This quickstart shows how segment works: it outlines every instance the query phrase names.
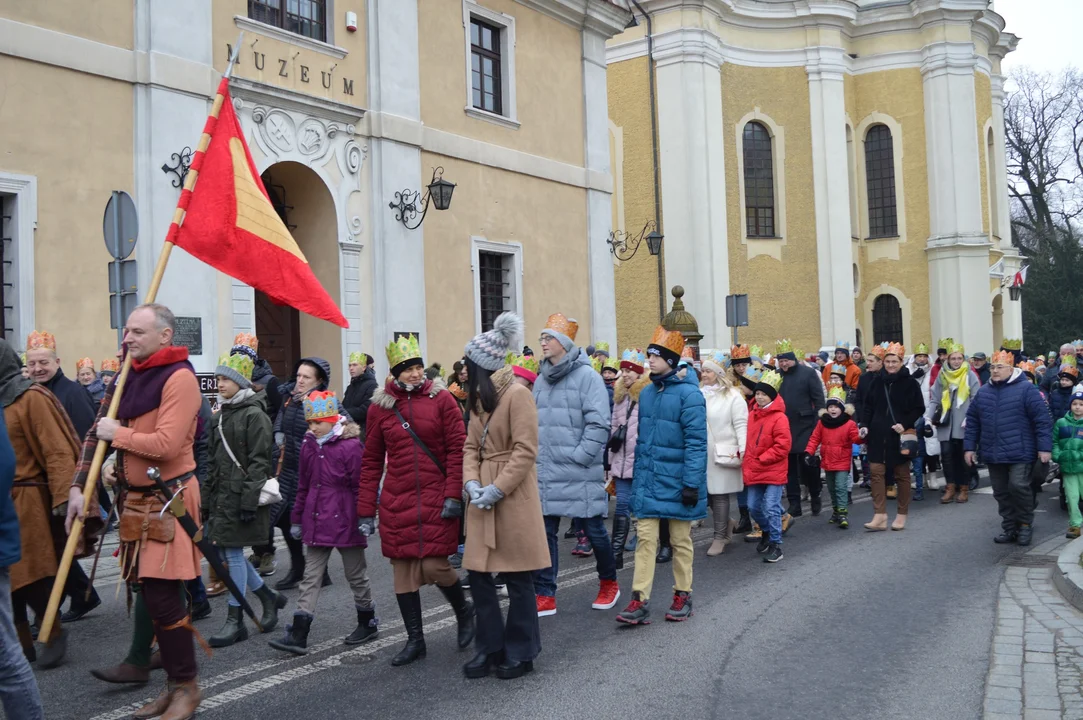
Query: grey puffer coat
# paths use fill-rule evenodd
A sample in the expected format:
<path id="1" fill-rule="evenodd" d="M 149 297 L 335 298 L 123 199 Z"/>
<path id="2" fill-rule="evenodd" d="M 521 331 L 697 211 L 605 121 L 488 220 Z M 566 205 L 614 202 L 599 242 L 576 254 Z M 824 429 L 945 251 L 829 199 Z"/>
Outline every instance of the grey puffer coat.
<path id="1" fill-rule="evenodd" d="M 538 483 L 544 515 L 584 518 L 606 516 L 608 505 L 603 464 L 603 451 L 609 437 L 610 425 L 609 397 L 603 379 L 592 367 L 589 358 L 580 348 L 573 348 L 555 365 L 544 359 L 533 391 L 539 418 Z"/>

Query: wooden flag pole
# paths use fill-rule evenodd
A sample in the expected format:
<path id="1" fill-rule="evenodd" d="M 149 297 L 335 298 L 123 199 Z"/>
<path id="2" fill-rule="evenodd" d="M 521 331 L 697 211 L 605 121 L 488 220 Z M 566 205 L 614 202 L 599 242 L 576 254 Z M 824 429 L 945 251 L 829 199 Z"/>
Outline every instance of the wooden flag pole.
<path id="1" fill-rule="evenodd" d="M 147 292 L 143 300 L 144 304 L 154 303 L 174 244 L 171 240 L 183 223 L 188 201 L 197 181 L 202 157 L 209 145 L 211 137 L 206 128 L 200 138 L 192 164 L 186 176 L 182 191 L 173 219 L 169 234 L 160 254 Z M 73 521 L 53 585 L 45 615 L 41 620 L 39 636 L 46 643 L 50 637 L 64 592 L 64 588 L 84 526 L 84 518 L 77 516 Z M 108 441 L 98 440 L 83 492 L 83 513 L 95 495 L 102 465 L 110 445 Z M 105 417 L 115 420 L 133 357 L 127 353 L 116 379 L 112 398 Z M 241 31 L 223 77 L 229 79 L 239 53 L 243 35 Z M 216 92 L 210 115 L 216 122 L 226 97 L 220 92 Z"/>

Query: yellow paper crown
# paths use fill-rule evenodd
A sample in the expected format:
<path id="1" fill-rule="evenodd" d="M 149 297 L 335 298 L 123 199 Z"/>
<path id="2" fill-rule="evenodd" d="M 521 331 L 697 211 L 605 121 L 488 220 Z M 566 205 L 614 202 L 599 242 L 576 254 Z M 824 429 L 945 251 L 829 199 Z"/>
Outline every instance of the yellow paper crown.
<path id="1" fill-rule="evenodd" d="M 991 360 L 991 364 L 998 365 L 1006 365 L 1013 368 L 1015 365 L 1014 355 L 1008 350 L 1000 350 L 993 354 Z"/>
<path id="2" fill-rule="evenodd" d="M 46 349 L 56 352 L 56 341 L 54 335 L 48 332 L 35 330 L 29 334 L 26 347 L 26 351 L 41 349 Z"/>
<path id="3" fill-rule="evenodd" d="M 749 349 L 750 357 L 758 358 L 762 360 L 763 356 L 763 351 L 761 347 L 757 345 L 752 345 Z"/>
<path id="4" fill-rule="evenodd" d="M 665 348 L 679 356 L 683 353 L 685 346 L 685 341 L 683 336 L 679 331 L 673 330 L 668 330 L 662 326 L 658 326 L 653 335 L 650 344 Z"/>
<path id="5" fill-rule="evenodd" d="M 608 354 L 610 350 L 610 344 L 604 341 L 600 341 L 595 344 L 595 351 Z"/>
<path id="6" fill-rule="evenodd" d="M 509 365 L 520 367 L 529 371 L 535 374 L 539 373 L 539 362 L 532 356 L 528 357 L 512 353 L 509 353 L 506 358 L 506 363 Z"/>
<path id="7" fill-rule="evenodd" d="M 832 387 L 828 392 L 827 400 L 835 399 L 845 405 L 847 398 L 847 393 L 844 387 L 840 386 Z"/>
<path id="8" fill-rule="evenodd" d="M 925 343 L 920 343 L 916 346 L 915 353 L 917 355 L 929 355 L 929 346 Z"/>
<path id="9" fill-rule="evenodd" d="M 938 351 L 942 348 L 950 353 L 950 349 L 955 343 L 954 338 L 949 337 L 938 339 L 937 346 Z"/>
<path id="10" fill-rule="evenodd" d="M 791 340 L 787 339 L 777 340 L 776 343 L 775 355 L 777 356 L 786 353 L 792 353 L 796 354 Z"/>
<path id="11" fill-rule="evenodd" d="M 959 353 L 965 355 L 965 349 L 963 344 L 954 342 L 954 340 L 948 338 L 949 343 L 944 347 L 949 355 L 956 353 Z"/>
<path id="12" fill-rule="evenodd" d="M 222 355 L 218 361 L 218 367 L 222 368 L 226 368 L 235 372 L 245 379 L 250 381 L 253 373 L 254 365 L 252 358 L 246 354 L 242 353 L 236 353 L 228 355 Z"/>
<path id="13" fill-rule="evenodd" d="M 1022 340 L 1018 339 L 1005 339 L 1002 344 L 1002 348 L 1006 350 L 1011 350 L 1018 351 L 1022 349 Z"/>
<path id="14" fill-rule="evenodd" d="M 781 385 L 783 380 L 782 375 L 772 370 L 766 370 L 758 381 L 773 388 L 777 392 Z"/>
<path id="15" fill-rule="evenodd" d="M 578 331 L 578 324 L 576 320 L 568 318 L 561 313 L 553 313 L 547 320 L 545 329 L 555 331 L 567 337 L 574 342 Z"/>
<path id="16" fill-rule="evenodd" d="M 612 369 L 619 372 L 620 368 L 621 359 L 617 357 L 608 357 L 604 362 L 603 369 L 607 368 Z"/>
<path id="17" fill-rule="evenodd" d="M 1066 355 L 1061 360 L 1062 369 L 1066 365 L 1074 368 L 1078 368 L 1078 363 L 1077 359 L 1075 355 Z"/>
<path id="18" fill-rule="evenodd" d="M 843 384 L 843 379 L 837 375 L 831 374 L 828 379 L 826 383 L 828 388 L 841 387 Z"/>
<path id="19" fill-rule="evenodd" d="M 348 363 L 352 364 L 357 363 L 362 365 L 366 365 L 366 354 L 358 351 L 350 352 L 348 358 Z"/>
<path id="20" fill-rule="evenodd" d="M 85 357 L 78 360 L 76 364 L 77 371 L 78 371 L 88 366 L 91 370 L 94 370 L 94 364 L 93 360 L 89 357 Z"/>
<path id="21" fill-rule="evenodd" d="M 393 368 L 406 361 L 416 359 L 421 361 L 422 355 L 418 339 L 416 335 L 410 334 L 398 338 L 389 344 L 386 349 L 386 354 L 390 367 Z"/>
<path id="22" fill-rule="evenodd" d="M 885 350 L 885 355 L 895 355 L 901 359 L 901 358 L 905 357 L 905 347 L 902 343 L 893 342 L 888 344 Z"/>
<path id="23" fill-rule="evenodd" d="M 596 372 L 600 373 L 603 367 L 603 363 L 602 360 L 596 357 L 592 357 L 590 360 L 592 367 Z"/>

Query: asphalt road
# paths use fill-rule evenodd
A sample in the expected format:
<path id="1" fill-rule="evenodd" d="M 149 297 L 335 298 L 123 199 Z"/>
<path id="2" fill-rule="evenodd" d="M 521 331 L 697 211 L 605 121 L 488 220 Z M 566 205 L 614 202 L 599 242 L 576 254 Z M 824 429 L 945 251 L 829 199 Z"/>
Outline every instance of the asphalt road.
<path id="1" fill-rule="evenodd" d="M 784 560 L 775 566 L 763 563 L 750 544 L 736 542 L 718 559 L 704 556 L 710 529 L 697 531 L 693 619 L 681 625 L 662 621 L 671 585 L 670 565 L 658 566 L 654 594 L 655 623 L 634 629 L 616 625 L 614 615 L 630 598 L 631 562 L 619 574 L 623 597 L 613 611 L 595 611 L 589 606 L 598 588 L 593 560 L 571 557 L 572 541 L 562 541 L 558 615 L 541 619 L 543 650 L 531 675 L 517 681 L 464 680 L 460 667 L 473 653 L 455 648 L 452 612 L 433 588 L 423 589 L 429 657 L 403 669 L 388 664 L 405 639 L 391 587 L 390 568 L 375 546 L 367 552 L 382 627 L 380 639 L 358 649 L 340 643 L 355 624 L 352 602 L 336 555 L 330 568 L 335 585 L 323 591 L 310 639 L 311 654 L 299 659 L 269 648 L 263 635 L 199 659 L 205 696 L 200 718 L 400 717 L 429 718 L 480 717 L 497 713 L 513 718 L 634 717 L 786 720 L 790 718 L 979 718 L 981 711 L 999 585 L 1005 566 L 1023 555 L 1023 549 L 991 543 L 999 522 L 993 497 L 979 492 L 965 505 L 940 506 L 934 497 L 914 505 L 905 532 L 866 533 L 861 527 L 873 512 L 865 491 L 856 490 L 851 529 L 844 531 L 806 513 L 786 535 Z M 165 677 L 158 671 L 146 687 L 116 688 L 91 678 L 90 667 L 118 662 L 126 652 L 130 629 L 122 595 L 114 597 L 114 584 L 99 584 L 104 606 L 71 628 L 69 661 L 60 668 L 37 675 L 49 718 L 120 719 L 158 692 Z M 1035 544 L 1065 530 L 1066 517 L 1047 490 L 1036 523 Z M 225 597 L 219 597 L 212 617 L 196 625 L 207 636 L 223 622 Z M 291 614 L 296 591 L 289 591 Z"/>

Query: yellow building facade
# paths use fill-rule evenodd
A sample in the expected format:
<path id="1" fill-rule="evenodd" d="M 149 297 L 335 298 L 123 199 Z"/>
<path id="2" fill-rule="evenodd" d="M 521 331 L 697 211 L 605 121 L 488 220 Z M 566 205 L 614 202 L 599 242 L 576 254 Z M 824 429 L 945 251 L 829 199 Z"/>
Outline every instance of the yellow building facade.
<path id="1" fill-rule="evenodd" d="M 739 329 L 739 340 L 771 347 L 781 337 L 810 353 L 839 341 L 867 345 L 889 339 L 912 345 L 951 335 L 972 351 L 995 349 L 1004 337 L 1022 337 L 1020 302 L 1009 300 L 1005 285 L 1022 261 L 1011 245 L 1003 125 L 1004 82 L 1000 62 L 1017 44 L 988 0 L 849 1 L 817 4 L 774 0 L 641 0 L 627 3 L 638 23 L 607 43 L 608 90 L 614 181 L 614 229 L 635 235 L 654 222 L 665 236 L 660 257 L 641 252 L 615 264 L 618 332 L 621 346 L 643 346 L 659 317 L 659 288 L 682 284 L 685 304 L 698 319 L 704 347 L 728 347 L 732 336 L 725 317 L 725 296 L 748 294 L 749 326 Z"/>
<path id="2" fill-rule="evenodd" d="M 78 357 L 112 358 L 118 340 L 109 325 L 108 255 L 102 240 L 102 213 L 112 190 L 126 190 L 136 202 L 140 232 L 135 254 L 140 298 L 148 284 L 180 193 L 178 166 L 196 143 L 231 52 L 238 51 L 230 89 L 235 109 L 267 191 L 320 280 L 350 320 L 345 330 L 285 308 L 177 250 L 173 253 L 158 298 L 183 319 L 196 370 L 210 373 L 238 331 L 258 333 L 262 353 L 283 378 L 302 355 L 330 359 L 340 388 L 349 352 L 368 351 L 386 369 L 382 349 L 398 333 L 418 333 L 426 360 L 448 364 L 461 357 L 464 343 L 506 309 L 523 314 L 530 342 L 553 311 L 579 319 L 581 339 L 616 340 L 612 257 L 605 241 L 613 223 L 605 42 L 627 26 L 631 14 L 609 0 L 207 0 L 102 0 L 94 3 L 94 23 L 78 0 L 0 3 L 0 133 L 5 139 L 0 168 L 4 278 L 4 335 L 18 349 L 35 327 L 55 333 L 64 369 L 73 377 Z M 423 212 L 426 188 L 439 172 L 456 186 L 449 209 Z M 413 200 L 416 214 L 398 206 Z"/>

